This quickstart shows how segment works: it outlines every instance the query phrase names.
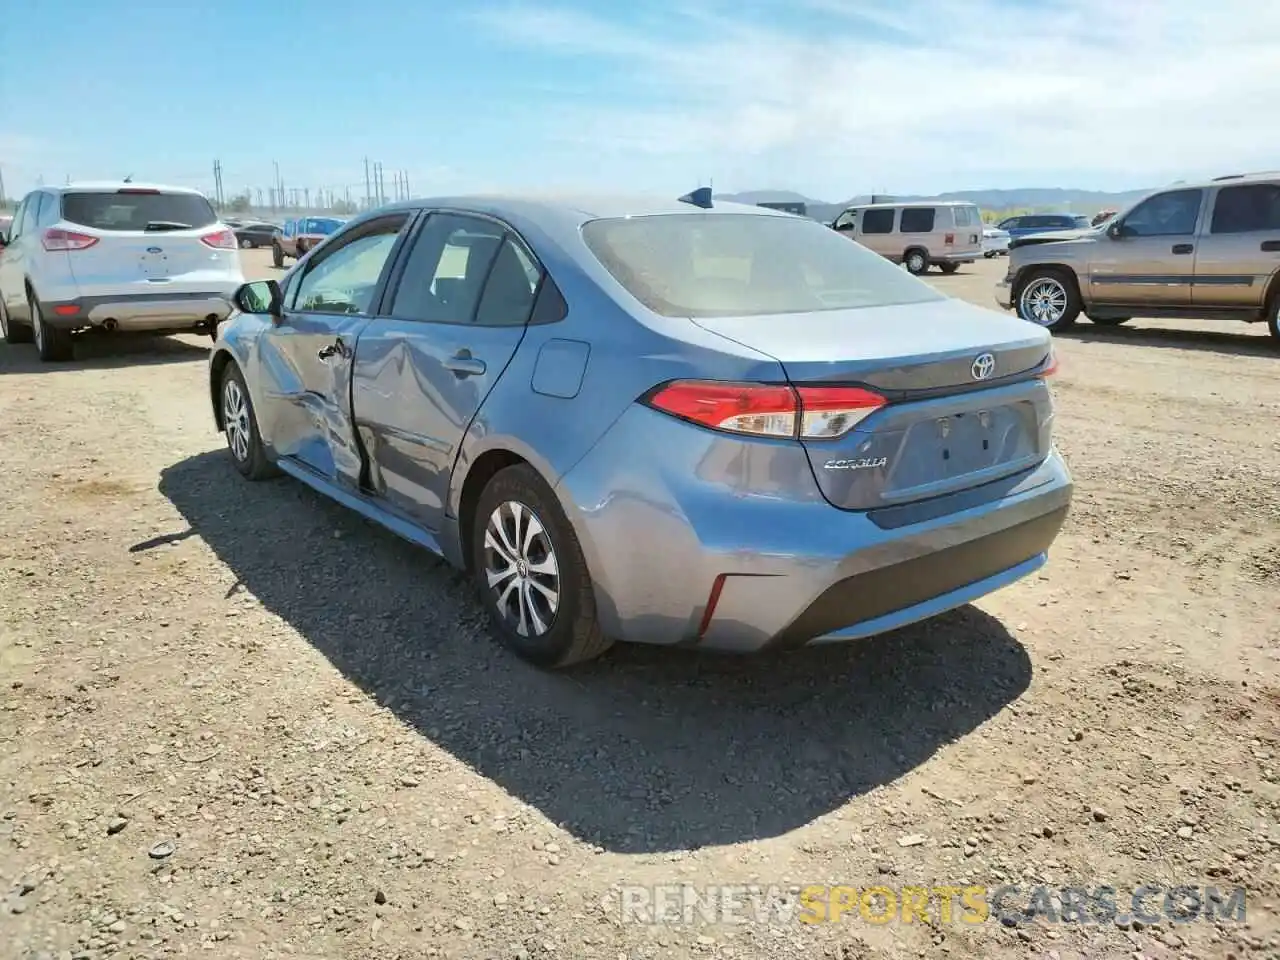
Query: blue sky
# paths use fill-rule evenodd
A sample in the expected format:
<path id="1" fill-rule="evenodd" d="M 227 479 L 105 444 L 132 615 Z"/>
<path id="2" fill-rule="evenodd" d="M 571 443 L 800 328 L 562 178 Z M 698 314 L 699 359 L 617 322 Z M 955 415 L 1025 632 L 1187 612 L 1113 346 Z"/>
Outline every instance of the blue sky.
<path id="1" fill-rule="evenodd" d="M 1280 125 L 1270 122 L 1280 95 L 1280 5 L 1244 0 L 875 0 L 472 0 L 462 3 L 228 0 L 46 0 L 8 5 L 0 25 L 0 166 L 10 195 L 37 183 L 124 176 L 211 188 L 213 158 L 222 160 L 226 191 L 271 186 L 275 160 L 287 185 L 362 192 L 364 156 L 383 162 L 389 190 L 392 170 L 407 170 L 414 193 L 579 187 L 682 191 L 713 179 L 717 190 L 788 188 L 829 201 L 874 191 L 925 193 L 967 188 L 1041 186 L 1130 189 L 1187 177 L 1280 166 Z M 49 62 L 15 54 L 31 43 L 57 54 Z"/>

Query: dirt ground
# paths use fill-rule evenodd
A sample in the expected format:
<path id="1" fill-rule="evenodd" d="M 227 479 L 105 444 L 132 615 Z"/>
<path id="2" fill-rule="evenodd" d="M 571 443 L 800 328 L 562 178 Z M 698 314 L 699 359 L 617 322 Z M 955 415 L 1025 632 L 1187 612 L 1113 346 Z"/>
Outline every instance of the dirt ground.
<path id="1" fill-rule="evenodd" d="M 464 582 L 440 563 L 286 479 L 248 485 L 232 470 L 211 420 L 202 339 L 83 342 L 75 364 L 40 366 L 31 347 L 0 348 L 0 948 L 3 957 L 474 958 L 991 958 L 1274 957 L 1280 954 L 1280 787 L 1280 355 L 1261 329 L 1223 324 L 1141 322 L 1061 336 L 1057 437 L 1078 482 L 1073 514 L 1044 571 L 967 609 L 872 641 L 763 661 L 626 647 L 567 675 L 540 674 L 496 648 Z M 697 915 L 646 925 L 621 907 L 645 902 L 620 885 L 754 885 L 793 898 L 805 886 L 1019 885 L 1022 907 L 1035 887 L 1115 887 L 1121 914 L 1138 885 L 1246 888 L 1247 919 L 1072 922 L 1038 918 L 875 922 L 856 907 L 838 923 L 805 924 L 779 906 L 732 924 Z M 985 307 L 1002 260 L 930 281 Z M 254 275 L 274 272 L 257 252 L 244 255 Z"/>

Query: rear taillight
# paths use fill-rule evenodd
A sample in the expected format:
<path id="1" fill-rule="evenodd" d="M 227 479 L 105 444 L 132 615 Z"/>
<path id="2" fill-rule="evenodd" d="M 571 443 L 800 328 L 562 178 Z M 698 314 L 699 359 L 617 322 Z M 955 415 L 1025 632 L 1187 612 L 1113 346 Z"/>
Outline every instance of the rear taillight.
<path id="1" fill-rule="evenodd" d="M 205 235 L 200 238 L 203 243 L 215 249 L 234 249 L 238 247 L 233 230 L 225 229 Z"/>
<path id="2" fill-rule="evenodd" d="M 944 236 L 944 243 L 947 245 L 953 245 L 955 241 L 955 237 L 954 233 L 946 233 Z"/>
<path id="3" fill-rule="evenodd" d="M 46 251 L 76 251 L 86 249 L 97 243 L 99 238 L 57 228 L 50 228 L 45 231 L 42 237 L 42 245 Z"/>
<path id="4" fill-rule="evenodd" d="M 887 402 L 884 397 L 872 391 L 855 387 L 793 387 L 786 385 L 717 382 L 712 381 L 676 381 L 663 386 L 644 401 L 651 407 L 680 418 L 719 431 L 765 437 L 801 439 L 828 439 L 841 436 Z"/>

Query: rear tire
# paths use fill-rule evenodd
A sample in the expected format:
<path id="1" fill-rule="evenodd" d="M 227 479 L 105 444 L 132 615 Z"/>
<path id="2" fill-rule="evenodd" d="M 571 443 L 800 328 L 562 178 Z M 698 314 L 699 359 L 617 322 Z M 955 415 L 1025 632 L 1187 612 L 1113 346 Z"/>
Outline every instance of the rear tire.
<path id="1" fill-rule="evenodd" d="M 1074 277 L 1057 268 L 1035 268 L 1018 289 L 1015 301 L 1018 317 L 1054 332 L 1070 328 L 1076 321 L 1082 310 L 1081 297 Z"/>
<path id="2" fill-rule="evenodd" d="M 949 275 L 954 274 L 959 270 L 959 264 L 953 263 L 942 263 L 938 265 L 942 273 Z"/>
<path id="3" fill-rule="evenodd" d="M 17 323 L 9 315 L 4 305 L 2 296 L 0 296 L 0 333 L 7 344 L 13 345 L 30 343 L 33 339 L 33 333 L 31 327 Z"/>
<path id="4" fill-rule="evenodd" d="M 257 246 L 256 242 L 247 237 L 240 240 L 239 245 L 241 249 L 252 249 Z"/>
<path id="5" fill-rule="evenodd" d="M 903 263 L 907 270 L 912 274 L 918 276 L 927 272 L 930 264 L 927 252 L 918 248 L 907 250 L 903 256 Z"/>
<path id="6" fill-rule="evenodd" d="M 283 267 L 284 261 L 284 255 L 282 249 L 278 243 L 272 243 L 272 257 L 273 265 L 277 268 Z"/>
<path id="7" fill-rule="evenodd" d="M 561 668 L 597 657 L 613 644 L 602 632 L 597 617 L 592 581 L 578 540 L 553 491 L 530 465 L 519 463 L 495 473 L 481 493 L 472 519 L 471 566 L 476 586 L 500 641 L 525 661 L 543 668 Z"/>
<path id="8" fill-rule="evenodd" d="M 71 331 L 53 327 L 44 320 L 42 309 L 34 292 L 28 291 L 28 302 L 34 341 L 38 350 L 40 359 L 45 362 L 64 362 L 73 359 L 73 345 Z"/>
<path id="9" fill-rule="evenodd" d="M 261 440 L 255 412 L 244 377 L 236 363 L 232 360 L 224 369 L 219 389 L 222 422 L 230 456 L 237 470 L 250 481 L 264 480 L 278 475 L 279 470 L 270 460 Z"/>
<path id="10" fill-rule="evenodd" d="M 1268 312 L 1268 329 L 1272 337 L 1280 344 L 1280 290 L 1272 297 Z"/>
<path id="11" fill-rule="evenodd" d="M 1090 316 L 1089 319 L 1093 324 L 1107 327 L 1118 326 L 1126 323 L 1132 318 L 1126 317 L 1094 317 Z"/>

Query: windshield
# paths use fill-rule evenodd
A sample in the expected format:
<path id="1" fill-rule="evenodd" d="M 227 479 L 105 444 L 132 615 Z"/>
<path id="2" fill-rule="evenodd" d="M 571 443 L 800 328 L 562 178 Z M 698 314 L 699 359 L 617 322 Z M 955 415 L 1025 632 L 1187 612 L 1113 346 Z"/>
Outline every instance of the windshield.
<path id="1" fill-rule="evenodd" d="M 818 222 L 789 217 L 743 214 L 678 214 L 589 221 L 582 228 L 585 243 L 615 279 L 640 302 L 659 315 L 699 318 L 797 313 L 930 302 L 945 299 L 932 288 L 866 248 Z"/>
<path id="2" fill-rule="evenodd" d="M 304 232 L 316 234 L 328 235 L 336 231 L 342 224 L 341 220 L 329 218 L 313 218 L 306 221 L 304 227 Z"/>
<path id="3" fill-rule="evenodd" d="M 167 193 L 151 190 L 130 190 L 126 188 L 115 192 L 68 192 L 62 196 L 62 219 L 71 223 L 108 231 L 145 231 L 150 224 L 172 228 L 202 228 L 217 222 L 217 218 L 208 200 L 200 194 L 186 193 Z"/>

